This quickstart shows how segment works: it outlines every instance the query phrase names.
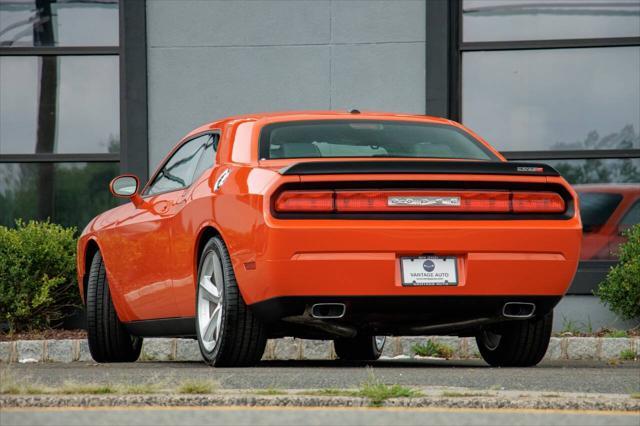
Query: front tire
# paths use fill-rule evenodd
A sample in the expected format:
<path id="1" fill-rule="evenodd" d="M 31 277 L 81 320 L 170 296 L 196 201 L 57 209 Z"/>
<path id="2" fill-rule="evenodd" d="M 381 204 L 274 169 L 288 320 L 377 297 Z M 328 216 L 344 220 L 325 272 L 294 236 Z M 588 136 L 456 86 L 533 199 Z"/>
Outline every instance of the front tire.
<path id="1" fill-rule="evenodd" d="M 86 309 L 87 313 L 87 325 L 88 343 L 91 355 L 94 360 L 101 363 L 112 362 L 135 362 L 139 357 L 142 345 L 142 338 L 131 336 L 118 317 L 111 299 L 110 291 L 103 260 L 100 252 L 96 252 L 91 263 L 87 285 Z"/>
<path id="2" fill-rule="evenodd" d="M 214 237 L 207 242 L 203 249 L 198 270 L 198 282 L 196 298 L 196 325 L 197 337 L 201 353 L 205 361 L 212 366 L 249 366 L 257 364 L 263 356 L 267 338 L 265 327 L 247 307 L 238 288 L 230 258 L 224 242 L 220 238 Z"/>
<path id="3" fill-rule="evenodd" d="M 342 360 L 361 361 L 374 361 L 380 358 L 387 338 L 383 336 L 358 335 L 353 338 L 342 338 L 334 340 L 334 347 L 337 357 Z"/>
<path id="4" fill-rule="evenodd" d="M 486 362 L 492 366 L 499 367 L 524 367 L 535 366 L 543 359 L 548 347 L 551 335 L 553 319 L 553 311 L 541 317 L 537 317 L 527 320 L 511 321 L 488 328 L 482 329 L 476 337 L 476 341 L 481 355 Z"/>

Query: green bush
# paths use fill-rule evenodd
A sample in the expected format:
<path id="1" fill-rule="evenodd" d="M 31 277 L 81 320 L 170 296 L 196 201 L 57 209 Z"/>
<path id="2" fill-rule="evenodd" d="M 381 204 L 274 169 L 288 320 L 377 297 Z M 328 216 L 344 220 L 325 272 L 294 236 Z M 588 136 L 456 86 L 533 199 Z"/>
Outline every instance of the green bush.
<path id="1" fill-rule="evenodd" d="M 75 236 L 76 228 L 67 228 L 47 222 L 32 221 L 25 223 L 19 220 L 14 228 L 0 227 L 0 323 L 8 323 L 10 332 L 59 326 L 66 315 L 81 304 L 76 280 L 75 263 L 76 241 Z"/>
<path id="2" fill-rule="evenodd" d="M 610 270 L 606 278 L 598 287 L 596 294 L 613 311 L 626 319 L 640 318 L 640 223 L 627 230 L 624 235 L 628 238 L 627 242 L 621 245 L 619 249 L 619 263 Z"/>

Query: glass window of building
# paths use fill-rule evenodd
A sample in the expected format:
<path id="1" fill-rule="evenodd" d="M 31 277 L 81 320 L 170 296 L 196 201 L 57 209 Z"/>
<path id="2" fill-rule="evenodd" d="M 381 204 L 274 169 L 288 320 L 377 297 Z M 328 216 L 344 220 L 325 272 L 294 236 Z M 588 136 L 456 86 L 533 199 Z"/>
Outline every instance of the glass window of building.
<path id="1" fill-rule="evenodd" d="M 0 0 L 0 46 L 24 47 L 35 46 L 115 46 L 119 45 L 118 4 L 117 0 L 32 1 L 26 0 Z M 48 37 L 47 32 L 52 34 Z"/>
<path id="2" fill-rule="evenodd" d="M 640 76 L 640 47 L 627 47 L 466 52 L 463 57 L 462 89 L 463 93 L 462 116 L 465 124 L 489 140 L 497 149 L 511 151 L 613 149 L 640 149 Z"/>
<path id="3" fill-rule="evenodd" d="M 581 261 L 616 261 L 619 244 L 625 240 L 622 229 L 637 223 L 640 198 L 640 2 L 632 0 L 536 0 L 461 0 L 461 21 L 462 29 L 459 44 L 461 61 L 459 113 L 462 122 L 485 137 L 509 159 L 546 162 L 552 165 L 573 185 L 580 196 L 584 233 Z"/>
<path id="4" fill-rule="evenodd" d="M 119 4 L 117 0 L 75 0 L 63 1 L 41 0 L 0 0 L 0 134 L 0 225 L 12 226 L 17 218 L 48 220 L 70 226 L 84 227 L 93 215 L 116 205 L 116 200 L 109 194 L 108 183 L 119 171 L 120 150 L 119 41 Z"/>
<path id="5" fill-rule="evenodd" d="M 463 11 L 464 41 L 500 41 L 566 39 L 632 37 L 640 37 L 640 2 L 633 0 L 534 0 L 463 0 Z"/>

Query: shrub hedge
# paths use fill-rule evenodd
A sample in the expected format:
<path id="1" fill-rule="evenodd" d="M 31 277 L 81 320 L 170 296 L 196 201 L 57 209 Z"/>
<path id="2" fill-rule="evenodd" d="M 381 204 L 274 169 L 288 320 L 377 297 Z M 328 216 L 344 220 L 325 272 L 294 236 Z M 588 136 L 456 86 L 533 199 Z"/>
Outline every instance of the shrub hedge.
<path id="1" fill-rule="evenodd" d="M 76 228 L 68 228 L 48 222 L 31 221 L 26 223 L 18 219 L 14 228 L 0 226 L 0 323 L 8 324 L 9 332 L 42 328 L 54 327 L 60 325 L 65 316 L 81 305 L 77 284 L 75 266 L 76 240 Z"/>
<path id="2" fill-rule="evenodd" d="M 619 263 L 615 266 L 611 268 L 606 278 L 599 286 L 595 294 L 613 311 L 626 319 L 635 319 L 640 318 L 640 223 L 628 229 L 624 235 L 629 239 L 619 247 Z"/>

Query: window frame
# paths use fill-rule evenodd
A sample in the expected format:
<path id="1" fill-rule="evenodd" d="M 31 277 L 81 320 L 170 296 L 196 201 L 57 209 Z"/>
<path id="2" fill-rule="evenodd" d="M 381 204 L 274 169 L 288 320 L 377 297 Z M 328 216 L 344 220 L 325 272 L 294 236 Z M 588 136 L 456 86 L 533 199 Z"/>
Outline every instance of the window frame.
<path id="1" fill-rule="evenodd" d="M 533 50 L 567 49 L 617 47 L 634 46 L 640 46 L 640 37 L 618 37 L 596 38 L 562 39 L 530 40 L 500 41 L 485 41 L 467 42 L 463 41 L 463 0 L 449 0 L 450 58 L 452 71 L 450 96 L 456 99 L 450 99 L 450 118 L 460 122 L 462 109 L 462 57 L 465 52 L 486 51 Z M 554 150 L 500 151 L 509 160 L 579 159 L 606 159 L 635 158 L 640 157 L 640 149 L 608 149 L 606 150 Z"/>
<path id="2" fill-rule="evenodd" d="M 449 118 L 459 122 L 461 117 L 462 85 L 462 56 L 465 52 L 478 51 L 492 51 L 593 48 L 608 47 L 640 46 L 640 37 L 529 40 L 507 41 L 487 41 L 463 42 L 462 35 L 463 28 L 462 21 L 462 0 L 426 0 L 426 38 L 425 42 L 426 58 L 425 110 L 426 114 Z M 640 149 L 609 149 L 605 150 L 564 150 L 500 151 L 507 160 L 567 160 L 640 158 Z M 613 261 L 581 261 L 577 274 L 567 294 L 592 295 L 592 291 L 611 266 L 617 263 Z"/>
<path id="3" fill-rule="evenodd" d="M 63 153 L 0 154 L 0 163 L 32 162 L 37 163 L 75 162 L 90 163 L 96 162 L 119 163 L 120 173 L 133 173 L 143 181 L 147 179 L 149 171 L 147 84 L 147 63 L 146 0 L 118 1 L 119 44 L 110 46 L 18 46 L 14 47 L 0 46 L 0 56 L 101 56 L 106 55 L 119 57 L 120 153 Z M 128 119 L 135 116 L 135 120 Z"/>
<path id="4" fill-rule="evenodd" d="M 13 47 L 0 46 L 0 56 L 10 57 L 15 56 L 31 56 L 35 57 L 46 56 L 114 56 L 119 57 L 119 67 L 121 71 L 123 67 L 121 53 L 123 43 L 122 36 L 122 21 L 124 2 L 119 2 L 120 28 L 120 37 L 119 45 L 103 46 L 22 46 Z M 32 162 L 37 163 L 76 162 L 90 163 L 95 162 L 120 163 L 124 150 L 123 141 L 122 113 L 120 111 L 120 153 L 66 153 L 62 154 L 52 153 L 0 154 L 0 163 Z M 120 72 L 120 84 L 121 91 L 119 98 L 122 98 L 122 72 Z"/>
<path id="5" fill-rule="evenodd" d="M 616 225 L 616 232 L 620 233 L 620 229 L 622 225 L 626 225 L 627 224 L 623 224 L 624 220 L 633 212 L 631 211 L 637 208 L 640 208 L 640 198 L 633 201 L 625 213 L 621 217 Z M 627 229 L 636 225 L 634 224 L 630 224 L 626 229 Z"/>
<path id="6" fill-rule="evenodd" d="M 142 198 L 147 198 L 168 193 L 179 191 L 183 191 L 191 187 L 193 183 L 197 180 L 195 176 L 192 176 L 191 182 L 186 186 L 182 188 L 169 190 L 150 194 L 148 194 L 148 190 L 165 166 L 184 145 L 203 136 L 210 135 L 217 135 L 219 144 L 221 137 L 221 130 L 208 130 L 206 131 L 200 132 L 182 140 L 172 149 L 164 160 L 160 164 L 148 180 L 140 192 Z M 214 167 L 217 162 L 218 148 L 215 152 Z M 201 160 L 199 156 L 198 161 Z"/>

